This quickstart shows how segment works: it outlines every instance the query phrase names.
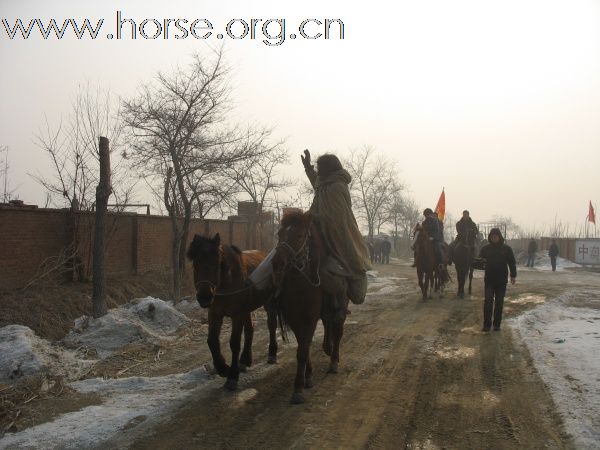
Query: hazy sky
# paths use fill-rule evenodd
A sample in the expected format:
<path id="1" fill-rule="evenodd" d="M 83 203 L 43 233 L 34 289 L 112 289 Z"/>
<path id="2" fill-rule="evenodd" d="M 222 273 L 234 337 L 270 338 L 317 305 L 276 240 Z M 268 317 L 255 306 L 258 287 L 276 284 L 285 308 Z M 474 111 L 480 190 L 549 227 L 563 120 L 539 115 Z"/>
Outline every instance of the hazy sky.
<path id="1" fill-rule="evenodd" d="M 281 46 L 266 46 L 260 39 L 224 40 L 228 61 L 234 68 L 233 81 L 237 120 L 275 125 L 279 136 L 286 138 L 296 164 L 291 173 L 301 174 L 299 155 L 304 147 L 319 153 L 331 150 L 343 156 L 352 148 L 367 144 L 397 160 L 400 174 L 420 206 L 434 206 L 443 186 L 446 190 L 448 210 L 457 217 L 465 207 L 478 222 L 495 214 L 508 215 L 523 226 L 541 228 L 558 218 L 573 224 L 583 224 L 589 199 L 600 204 L 600 3 L 596 0 L 471 0 L 418 0 L 389 2 L 307 1 L 300 2 L 262 1 L 105 1 L 101 2 L 0 0 L 0 16 L 13 25 L 16 19 L 40 18 L 105 20 L 100 38 L 76 40 L 71 33 L 61 40 L 41 38 L 35 31 L 29 39 L 9 39 L 0 25 L 0 145 L 9 145 L 12 166 L 11 181 L 26 202 L 43 202 L 43 191 L 26 173 L 47 170 L 47 161 L 32 141 L 46 114 L 52 121 L 67 115 L 76 86 L 90 80 L 122 96 L 130 96 L 140 82 L 149 80 L 158 69 L 167 70 L 177 64 L 186 64 L 189 53 L 206 50 L 206 43 L 194 39 L 108 40 L 104 36 L 115 28 L 117 10 L 138 23 L 147 18 L 209 19 L 218 33 L 232 18 L 286 19 L 286 35 L 296 31 L 302 19 L 340 18 L 345 24 L 345 39 L 286 39 Z M 210 45 L 220 43 L 212 36 Z"/>

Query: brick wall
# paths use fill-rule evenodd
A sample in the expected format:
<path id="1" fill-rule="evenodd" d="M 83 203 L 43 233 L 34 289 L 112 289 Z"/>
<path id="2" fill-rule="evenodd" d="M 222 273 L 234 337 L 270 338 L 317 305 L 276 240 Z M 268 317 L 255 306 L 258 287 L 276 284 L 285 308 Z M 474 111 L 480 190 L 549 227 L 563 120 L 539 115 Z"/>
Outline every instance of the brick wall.
<path id="1" fill-rule="evenodd" d="M 72 241 L 72 236 L 76 235 L 83 275 L 91 277 L 91 263 L 94 214 L 81 212 L 75 216 L 66 210 L 0 207 L 0 289 L 13 289 L 22 287 L 42 271 L 45 262 L 56 259 Z M 171 246 L 172 234 L 170 218 L 162 216 L 108 213 L 108 235 L 105 259 L 107 274 L 130 274 L 167 269 L 171 267 Z M 273 245 L 273 223 L 258 224 L 255 220 L 237 218 L 233 220 L 210 220 L 192 219 L 189 240 L 193 239 L 194 234 L 213 235 L 218 232 L 223 243 L 233 243 L 242 249 L 259 248 L 269 251 Z"/>

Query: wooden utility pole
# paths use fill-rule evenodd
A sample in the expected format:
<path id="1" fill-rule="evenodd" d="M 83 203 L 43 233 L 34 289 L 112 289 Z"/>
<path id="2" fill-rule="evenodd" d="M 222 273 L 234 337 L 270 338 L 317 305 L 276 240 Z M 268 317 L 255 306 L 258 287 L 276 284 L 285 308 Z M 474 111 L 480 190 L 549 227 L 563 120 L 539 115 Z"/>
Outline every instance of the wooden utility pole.
<path id="1" fill-rule="evenodd" d="M 109 141 L 106 137 L 99 137 L 99 152 L 100 172 L 99 183 L 96 189 L 96 200 L 93 255 L 93 315 L 96 319 L 106 314 L 107 310 L 105 295 L 105 279 L 104 264 L 106 217 L 107 206 L 109 197 L 111 193 L 110 174 L 110 164 Z"/>

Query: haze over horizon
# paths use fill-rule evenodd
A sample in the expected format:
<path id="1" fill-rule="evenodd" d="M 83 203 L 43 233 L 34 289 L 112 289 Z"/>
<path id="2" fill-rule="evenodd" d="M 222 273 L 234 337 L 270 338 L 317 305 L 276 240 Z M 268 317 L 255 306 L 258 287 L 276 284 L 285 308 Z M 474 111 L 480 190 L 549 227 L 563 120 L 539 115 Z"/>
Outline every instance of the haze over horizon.
<path id="1" fill-rule="evenodd" d="M 63 0 L 50 3 L 26 0 L 0 4 L 0 16 L 12 25 L 15 20 L 87 18 L 94 22 L 103 17 L 107 28 L 114 27 L 116 11 L 139 22 L 145 18 L 207 18 L 219 29 L 232 18 L 285 18 L 288 36 L 304 18 L 340 18 L 345 25 L 345 39 L 287 39 L 279 46 L 267 46 L 259 39 L 224 40 L 227 61 L 233 68 L 231 84 L 236 107 L 233 121 L 275 125 L 277 137 L 286 138 L 293 165 L 286 170 L 298 179 L 303 175 L 299 156 L 306 147 L 316 154 L 330 151 L 346 157 L 350 149 L 368 145 L 398 162 L 401 178 L 420 207 L 433 207 L 444 187 L 448 211 L 457 219 L 463 209 L 469 209 L 475 221 L 489 220 L 493 215 L 509 216 L 525 229 L 547 229 L 557 220 L 578 227 L 583 226 L 589 201 L 600 204 L 600 185 L 597 172 L 600 162 L 600 3 L 590 0 L 563 1 L 513 0 L 492 3 L 473 0 L 369 3 L 369 8 L 340 1 L 287 4 L 276 1 L 200 3 L 191 0 L 107 2 L 92 4 Z M 133 95 L 140 82 L 149 82 L 156 72 L 187 64 L 192 53 L 208 51 L 207 43 L 192 39 L 78 40 L 70 33 L 60 40 L 31 35 L 30 39 L 10 39 L 0 24 L 0 53 L 4 67 L 0 74 L 0 146 L 10 147 L 11 183 L 26 203 L 44 203 L 44 191 L 27 173 L 48 172 L 48 159 L 34 143 L 35 134 L 44 124 L 44 115 L 55 125 L 70 113 L 70 103 L 78 85 L 90 82 L 125 98 Z"/>

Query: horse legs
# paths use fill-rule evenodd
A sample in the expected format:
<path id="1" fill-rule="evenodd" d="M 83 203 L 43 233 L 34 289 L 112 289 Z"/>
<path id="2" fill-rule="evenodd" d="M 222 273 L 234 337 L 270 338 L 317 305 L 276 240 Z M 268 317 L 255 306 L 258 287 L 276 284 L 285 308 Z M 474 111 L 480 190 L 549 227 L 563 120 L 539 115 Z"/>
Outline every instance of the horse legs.
<path id="1" fill-rule="evenodd" d="M 426 295 L 428 292 L 428 298 L 431 299 L 432 297 L 432 293 L 434 285 L 434 275 L 433 271 L 429 271 L 427 272 L 426 273 L 425 281 L 426 291 Z"/>
<path id="2" fill-rule="evenodd" d="M 310 341 L 305 338 L 301 339 L 298 339 L 297 358 L 297 370 L 294 385 L 294 392 L 291 399 L 291 404 L 297 404 L 304 403 L 305 400 L 303 394 L 303 390 L 305 385 L 306 379 L 307 364 L 309 359 L 310 345 Z"/>
<path id="3" fill-rule="evenodd" d="M 330 317 L 327 315 L 323 315 L 322 319 L 324 330 L 324 334 L 322 346 L 324 352 L 327 356 L 331 356 L 332 350 L 331 334 L 331 330 Z"/>
<path id="4" fill-rule="evenodd" d="M 309 389 L 313 387 L 314 385 L 312 380 L 313 370 L 312 364 L 310 356 L 310 351 L 307 358 L 305 373 L 304 389 Z"/>
<path id="5" fill-rule="evenodd" d="M 216 371 L 222 378 L 228 375 L 230 368 L 226 363 L 221 352 L 219 338 L 223 320 L 223 316 L 216 314 L 209 310 L 208 320 L 209 324 L 208 336 L 207 343 L 211 352 L 213 360 L 213 364 Z"/>
<path id="6" fill-rule="evenodd" d="M 347 299 L 346 302 L 342 309 L 335 312 L 331 319 L 331 331 L 332 351 L 328 373 L 334 374 L 338 374 L 339 358 L 339 351 L 344 329 L 344 324 L 346 316 Z"/>
<path id="7" fill-rule="evenodd" d="M 244 343 L 243 349 L 240 358 L 240 371 L 245 372 L 246 368 L 251 366 L 253 362 L 252 349 L 253 336 L 254 328 L 252 318 L 252 312 L 247 312 L 249 313 L 244 314 L 243 321 Z"/>
<path id="8" fill-rule="evenodd" d="M 269 340 L 268 357 L 267 362 L 270 364 L 275 364 L 277 361 L 277 355 L 278 347 L 276 334 L 277 330 L 277 318 L 276 311 L 271 307 L 266 308 L 267 312 L 267 321 L 269 333 Z"/>
<path id="9" fill-rule="evenodd" d="M 464 288 L 466 275 L 463 267 L 461 267 L 458 263 L 456 266 L 457 275 L 458 287 L 457 296 L 460 298 L 464 298 Z"/>
<path id="10" fill-rule="evenodd" d="M 306 376 L 308 372 L 311 376 L 309 384 L 312 384 L 312 365 L 310 361 L 310 346 L 318 318 L 309 324 L 305 323 L 301 324 L 300 329 L 302 332 L 297 333 L 294 331 L 298 343 L 297 354 L 297 370 L 294 385 L 294 392 L 291 399 L 291 404 L 297 404 L 304 403 L 303 391 L 307 380 Z M 293 327 L 292 330 L 297 329 L 298 327 Z"/>
<path id="11" fill-rule="evenodd" d="M 245 317 L 242 315 L 232 317 L 232 330 L 230 338 L 230 347 L 232 355 L 232 361 L 225 387 L 230 390 L 236 390 L 237 388 L 239 376 L 239 358 L 241 343 L 241 336 Z"/>
<path id="12" fill-rule="evenodd" d="M 474 270 L 471 266 L 470 268 L 469 273 L 469 283 L 468 292 L 470 296 L 472 293 L 472 283 Z"/>
<path id="13" fill-rule="evenodd" d="M 422 299 L 426 301 L 427 295 L 426 286 L 424 283 L 425 274 L 424 273 L 421 269 L 417 268 L 418 283 L 422 293 Z"/>

